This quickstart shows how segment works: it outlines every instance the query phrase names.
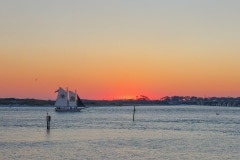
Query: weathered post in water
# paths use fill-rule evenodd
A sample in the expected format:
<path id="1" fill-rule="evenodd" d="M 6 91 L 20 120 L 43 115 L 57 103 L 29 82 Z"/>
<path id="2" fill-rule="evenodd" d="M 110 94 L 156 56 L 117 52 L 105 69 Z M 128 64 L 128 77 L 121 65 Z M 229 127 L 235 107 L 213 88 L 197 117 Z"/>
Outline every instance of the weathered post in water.
<path id="1" fill-rule="evenodd" d="M 51 129 L 50 128 L 50 126 L 51 116 L 49 114 L 48 116 L 48 112 L 46 117 L 47 125 L 47 130 Z"/>
<path id="2" fill-rule="evenodd" d="M 135 112 L 136 110 L 134 105 L 133 116 L 133 122 L 135 119 Z"/>

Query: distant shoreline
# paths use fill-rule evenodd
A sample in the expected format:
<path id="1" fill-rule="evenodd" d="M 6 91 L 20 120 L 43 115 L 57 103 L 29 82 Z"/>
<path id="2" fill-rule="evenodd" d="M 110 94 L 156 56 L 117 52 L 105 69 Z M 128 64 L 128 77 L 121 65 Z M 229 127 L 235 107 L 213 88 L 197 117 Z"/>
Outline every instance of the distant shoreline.
<path id="1" fill-rule="evenodd" d="M 82 99 L 83 103 L 87 106 L 126 106 L 133 105 L 137 106 L 146 105 L 198 105 L 219 106 L 225 106 L 240 107 L 240 97 L 235 98 L 231 97 L 210 97 L 206 98 L 190 96 L 174 96 L 170 97 L 166 96 L 158 100 L 142 99 L 134 99 L 112 100 L 92 100 Z M 6 98 L 0 98 L 0 105 L 3 106 L 54 106 L 55 101 L 51 100 L 28 99 Z"/>

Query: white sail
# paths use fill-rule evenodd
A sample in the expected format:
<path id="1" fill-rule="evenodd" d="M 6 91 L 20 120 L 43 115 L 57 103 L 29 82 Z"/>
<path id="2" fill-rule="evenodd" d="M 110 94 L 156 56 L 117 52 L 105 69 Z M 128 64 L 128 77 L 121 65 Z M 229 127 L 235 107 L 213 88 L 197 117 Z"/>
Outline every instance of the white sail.
<path id="1" fill-rule="evenodd" d="M 69 92 L 69 107 L 76 107 L 77 106 L 76 95 L 74 92 L 70 91 Z"/>
<path id="2" fill-rule="evenodd" d="M 67 91 L 66 91 L 60 87 L 57 92 L 58 92 L 58 94 L 55 104 L 56 107 L 64 107 L 68 106 L 68 100 Z"/>
<path id="3" fill-rule="evenodd" d="M 55 111 L 58 112 L 80 112 L 81 108 L 86 106 L 82 103 L 82 102 L 77 94 L 71 91 L 66 91 L 60 87 L 59 88 L 56 92 L 58 92 L 57 98 L 55 104 Z"/>

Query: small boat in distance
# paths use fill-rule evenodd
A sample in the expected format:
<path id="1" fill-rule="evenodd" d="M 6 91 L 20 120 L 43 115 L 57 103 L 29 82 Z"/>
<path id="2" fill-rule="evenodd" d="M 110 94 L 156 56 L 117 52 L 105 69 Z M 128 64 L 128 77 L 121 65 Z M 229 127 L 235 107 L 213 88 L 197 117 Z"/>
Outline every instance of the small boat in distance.
<path id="1" fill-rule="evenodd" d="M 66 90 L 62 89 L 64 88 L 58 87 L 60 88 L 56 91 L 54 92 L 58 92 L 57 98 L 55 104 L 55 111 L 60 112 L 81 112 L 79 111 L 85 107 L 85 106 L 77 94 L 76 91 L 74 92 Z"/>

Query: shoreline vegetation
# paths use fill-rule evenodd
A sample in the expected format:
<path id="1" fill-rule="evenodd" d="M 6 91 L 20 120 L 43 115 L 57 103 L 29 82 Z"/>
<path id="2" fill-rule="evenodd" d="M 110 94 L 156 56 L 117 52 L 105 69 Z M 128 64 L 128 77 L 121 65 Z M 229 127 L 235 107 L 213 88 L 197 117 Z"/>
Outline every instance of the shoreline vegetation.
<path id="1" fill-rule="evenodd" d="M 169 97 L 167 96 L 157 100 L 151 100 L 147 97 L 142 95 L 141 96 L 136 98 L 137 99 L 130 99 L 108 100 L 94 100 L 82 99 L 83 103 L 88 107 L 95 106 L 131 106 L 136 105 L 134 106 L 153 105 L 197 105 L 216 106 L 223 106 L 236 107 L 240 107 L 240 97 L 235 98 L 233 97 L 209 97 L 205 98 L 192 96 L 175 96 Z M 28 99 L 7 98 L 0 98 L 0 106 L 54 106 L 55 101 L 51 100 Z"/>

